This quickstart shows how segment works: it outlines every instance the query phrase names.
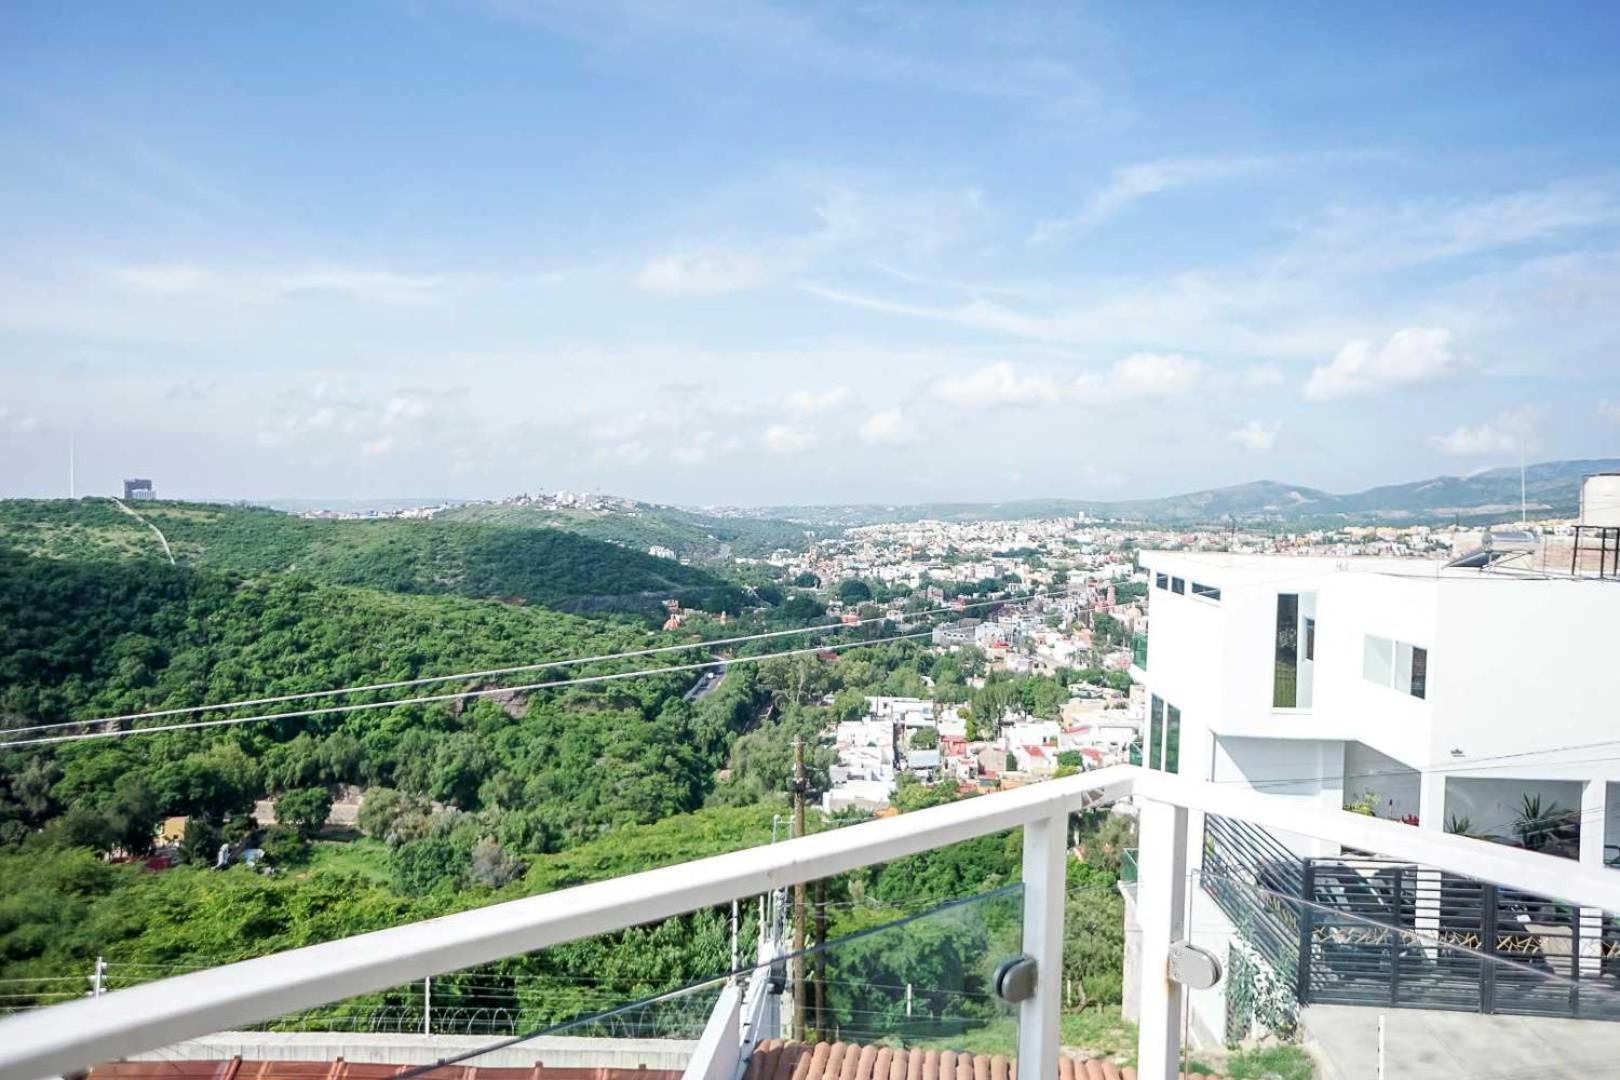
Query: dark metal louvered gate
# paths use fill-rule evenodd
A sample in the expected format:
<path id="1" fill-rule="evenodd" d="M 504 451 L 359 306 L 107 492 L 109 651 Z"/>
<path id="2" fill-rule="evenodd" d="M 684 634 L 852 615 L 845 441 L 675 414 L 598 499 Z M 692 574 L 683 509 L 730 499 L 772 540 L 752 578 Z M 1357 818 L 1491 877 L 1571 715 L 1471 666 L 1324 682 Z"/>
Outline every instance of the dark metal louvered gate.
<path id="1" fill-rule="evenodd" d="M 1284 979 L 1294 980 L 1299 1002 L 1620 1020 L 1620 922 L 1610 913 L 1582 912 L 1566 903 L 1409 863 L 1360 857 L 1301 859 L 1261 828 L 1212 816 L 1205 819 L 1204 886 L 1241 934 Z"/>

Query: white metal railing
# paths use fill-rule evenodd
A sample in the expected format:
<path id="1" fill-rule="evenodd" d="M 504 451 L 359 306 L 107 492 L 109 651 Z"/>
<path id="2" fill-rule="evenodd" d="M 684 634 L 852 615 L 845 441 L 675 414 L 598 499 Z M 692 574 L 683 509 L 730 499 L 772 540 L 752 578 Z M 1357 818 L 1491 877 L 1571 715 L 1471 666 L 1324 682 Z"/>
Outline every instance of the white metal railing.
<path id="1" fill-rule="evenodd" d="M 1599 909 L 1620 912 L 1620 873 L 1305 803 L 1300 799 L 1119 766 L 806 837 L 491 906 L 185 975 L 0 1020 L 0 1080 L 28 1080 L 63 1073 L 214 1032 L 534 950 L 655 921 L 1017 827 L 1023 827 L 1023 949 L 1037 963 L 1037 991 L 1020 1005 L 1018 1047 L 1020 1075 L 1051 1078 L 1058 1075 L 1065 846 L 1068 815 L 1086 806 L 1134 794 L 1141 804 L 1137 904 L 1143 932 L 1138 1074 L 1146 1080 L 1168 1080 L 1179 1073 L 1181 987 L 1166 976 L 1170 946 L 1183 936 L 1190 814 L 1212 813 L 1384 854 Z"/>

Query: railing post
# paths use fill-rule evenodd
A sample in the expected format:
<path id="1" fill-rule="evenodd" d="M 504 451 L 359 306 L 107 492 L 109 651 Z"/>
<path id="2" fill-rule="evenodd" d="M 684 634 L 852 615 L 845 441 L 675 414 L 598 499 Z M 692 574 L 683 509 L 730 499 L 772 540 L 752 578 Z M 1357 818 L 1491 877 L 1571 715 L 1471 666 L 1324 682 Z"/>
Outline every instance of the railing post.
<path id="1" fill-rule="evenodd" d="M 1021 1080 L 1056 1080 L 1059 1074 L 1060 1021 L 1062 985 L 1062 951 L 1066 893 L 1067 813 L 1030 822 L 1023 829 L 1023 952 L 1036 961 L 1036 987 L 1034 995 L 1019 1006 L 1018 1069 Z"/>
<path id="2" fill-rule="evenodd" d="M 1168 978 L 1170 945 L 1184 936 L 1187 880 L 1188 813 L 1184 807 L 1150 800 L 1140 800 L 1137 911 L 1142 930 L 1142 977 L 1137 1074 L 1141 1080 L 1176 1080 L 1179 1074 L 1183 993 L 1180 985 Z"/>

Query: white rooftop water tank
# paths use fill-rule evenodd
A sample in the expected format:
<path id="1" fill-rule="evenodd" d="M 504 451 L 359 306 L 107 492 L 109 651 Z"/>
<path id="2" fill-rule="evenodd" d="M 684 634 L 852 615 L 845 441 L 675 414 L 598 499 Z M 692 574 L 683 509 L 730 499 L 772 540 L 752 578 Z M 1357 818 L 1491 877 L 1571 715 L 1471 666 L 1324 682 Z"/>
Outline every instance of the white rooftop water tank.
<path id="1" fill-rule="evenodd" d="M 1601 473 L 1585 477 L 1582 485 L 1580 507 L 1580 524 L 1590 526 L 1620 527 L 1620 473 Z"/>

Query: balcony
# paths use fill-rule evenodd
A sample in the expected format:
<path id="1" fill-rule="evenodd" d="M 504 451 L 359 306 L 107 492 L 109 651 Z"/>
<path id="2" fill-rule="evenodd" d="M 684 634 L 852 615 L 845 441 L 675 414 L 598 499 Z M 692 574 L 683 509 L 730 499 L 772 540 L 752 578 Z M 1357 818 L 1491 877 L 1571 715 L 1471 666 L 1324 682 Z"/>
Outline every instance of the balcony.
<path id="1" fill-rule="evenodd" d="M 1136 1075 L 1166 1080 L 1183 1072 L 1183 1011 L 1211 974 L 1187 948 L 1189 887 L 1199 875 L 1219 874 L 1190 825 L 1205 815 L 1384 855 L 1407 863 L 1559 899 L 1571 911 L 1620 911 L 1620 874 L 1265 794 L 1122 766 L 1083 774 L 804 837 L 321 944 L 52 1006 L 0 1020 L 0 1080 L 31 1080 L 149 1054 L 180 1078 L 185 1060 L 249 1057 L 243 1047 L 298 1044 L 337 1077 L 371 1039 L 391 1039 L 415 1055 L 376 1075 L 454 1077 L 449 1065 L 517 1069 L 542 1079 L 546 1068 L 590 1067 L 615 1078 L 633 1049 L 648 1080 L 723 1080 L 778 1075 L 804 1061 L 804 1076 L 873 1075 L 880 1059 L 893 1070 L 920 1052 L 945 1076 L 1009 1075 L 1014 1058 L 1021 1077 L 1075 1076 L 1074 1063 L 1063 1058 L 1064 932 L 1070 815 L 1127 797 L 1135 802 L 1139 824 L 1134 911 L 1141 928 Z M 554 1021 L 540 1014 L 456 1014 L 447 1032 L 434 987 L 455 985 L 457 971 L 694 912 L 731 909 L 733 902 L 758 914 L 757 952 L 716 961 L 713 976 L 654 995 Z M 796 886 L 1011 829 L 1021 829 L 1022 881 L 808 949 L 787 941 L 787 896 Z M 395 1035 L 380 1034 L 332 1035 L 349 1002 L 400 993 Z M 1562 966 L 1519 964 L 1530 975 L 1558 980 L 1586 957 L 1577 947 Z M 1452 946 L 1423 940 L 1422 925 L 1400 934 L 1419 950 Z M 1247 886 L 1263 892 L 1275 879 L 1261 876 Z M 1613 991 L 1595 978 L 1580 992 Z M 103 1065 L 95 1076 L 136 1074 Z"/>

